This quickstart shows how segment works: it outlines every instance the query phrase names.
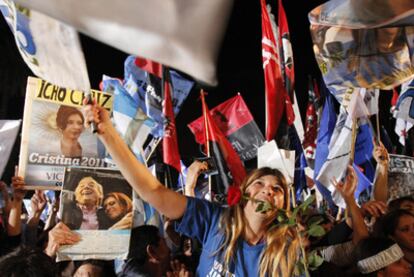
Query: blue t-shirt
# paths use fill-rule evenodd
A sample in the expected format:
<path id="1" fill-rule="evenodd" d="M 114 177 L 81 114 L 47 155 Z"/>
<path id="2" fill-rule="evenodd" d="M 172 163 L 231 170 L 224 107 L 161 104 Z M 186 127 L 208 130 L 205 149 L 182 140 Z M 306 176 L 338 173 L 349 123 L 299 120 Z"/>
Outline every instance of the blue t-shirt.
<path id="1" fill-rule="evenodd" d="M 221 214 L 224 210 L 223 208 L 204 200 L 188 197 L 186 210 L 181 220 L 176 229 L 179 232 L 190 237 L 196 238 L 202 243 L 203 247 L 198 268 L 195 276 L 206 276 L 210 277 L 227 276 L 258 276 L 259 270 L 260 255 L 265 245 L 264 243 L 252 246 L 245 241 L 240 239 L 237 246 L 234 261 L 229 267 L 228 271 L 225 271 L 223 253 L 217 253 L 217 250 L 223 245 L 225 238 L 224 233 L 219 230 L 219 222 Z"/>

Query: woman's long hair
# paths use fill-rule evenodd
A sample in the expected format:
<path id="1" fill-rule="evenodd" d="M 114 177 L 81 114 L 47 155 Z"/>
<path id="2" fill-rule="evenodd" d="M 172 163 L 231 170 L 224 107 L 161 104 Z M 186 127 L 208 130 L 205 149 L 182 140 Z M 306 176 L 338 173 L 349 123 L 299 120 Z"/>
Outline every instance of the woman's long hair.
<path id="1" fill-rule="evenodd" d="M 289 276 L 292 274 L 298 255 L 299 240 L 294 229 L 290 227 L 285 226 L 276 228 L 269 228 L 265 236 L 266 242 L 266 246 L 261 256 L 260 265 L 260 277 L 269 276 Z M 225 266 L 228 268 L 233 259 L 237 245 L 238 240 L 244 235 L 244 231 L 246 227 L 246 219 L 243 210 L 247 200 L 242 200 L 240 203 L 227 209 L 223 214 L 220 221 L 220 228 L 224 231 L 225 237 L 224 244 L 220 247 L 219 252 L 224 251 L 224 258 Z M 285 178 L 279 170 L 266 167 L 252 170 L 241 184 L 241 190 L 244 195 L 249 186 L 258 178 L 268 175 L 274 176 L 278 179 L 279 185 L 283 186 L 284 194 L 284 200 L 283 209 L 288 210 L 290 206 L 289 195 L 289 189 Z"/>

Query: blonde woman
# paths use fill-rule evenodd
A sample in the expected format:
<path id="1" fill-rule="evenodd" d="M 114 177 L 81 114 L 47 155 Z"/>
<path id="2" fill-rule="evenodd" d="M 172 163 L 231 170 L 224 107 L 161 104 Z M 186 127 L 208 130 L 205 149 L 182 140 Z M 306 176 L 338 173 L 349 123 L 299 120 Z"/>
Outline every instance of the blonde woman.
<path id="1" fill-rule="evenodd" d="M 147 168 L 136 159 L 110 122 L 108 112 L 104 109 L 96 105 L 87 105 L 84 109 L 86 122 L 96 122 L 99 136 L 129 183 L 142 199 L 149 203 L 168 218 L 181 221 L 177 230 L 191 237 L 196 237 L 203 243 L 203 250 L 197 270 L 197 276 L 291 276 L 299 252 L 298 241 L 293 232 L 286 228 L 270 228 L 275 216 L 275 211 L 264 213 L 256 212 L 257 200 L 269 202 L 275 208 L 289 208 L 288 192 L 284 176 L 277 170 L 265 168 L 255 170 L 246 177 L 241 186 L 242 193 L 249 195 L 249 200 L 242 200 L 233 207 L 225 209 L 203 200 L 188 197 L 170 190 L 164 186 L 149 172 Z"/>

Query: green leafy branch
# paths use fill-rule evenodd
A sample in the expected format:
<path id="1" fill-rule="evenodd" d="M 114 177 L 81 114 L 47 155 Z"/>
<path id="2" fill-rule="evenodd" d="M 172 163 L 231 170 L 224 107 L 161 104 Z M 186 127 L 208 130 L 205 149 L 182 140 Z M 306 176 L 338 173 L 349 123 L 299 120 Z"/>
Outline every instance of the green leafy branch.
<path id="1" fill-rule="evenodd" d="M 277 209 L 275 217 L 275 221 L 271 228 L 283 227 L 286 226 L 295 230 L 299 238 L 302 256 L 295 267 L 295 273 L 301 274 L 305 272 L 305 276 L 309 276 L 309 270 L 316 270 L 323 262 L 323 258 L 318 255 L 317 251 L 311 251 L 307 253 L 303 245 L 303 241 L 308 237 L 321 237 L 326 234 L 324 228 L 320 225 L 323 221 L 322 216 L 317 216 L 309 217 L 313 212 L 310 206 L 314 201 L 316 197 L 312 196 L 296 207 L 291 212 L 281 209 Z M 256 212 L 266 213 L 270 211 L 274 211 L 276 208 L 270 202 L 255 199 L 251 199 L 246 195 L 242 198 L 250 200 L 258 204 L 256 210 Z"/>

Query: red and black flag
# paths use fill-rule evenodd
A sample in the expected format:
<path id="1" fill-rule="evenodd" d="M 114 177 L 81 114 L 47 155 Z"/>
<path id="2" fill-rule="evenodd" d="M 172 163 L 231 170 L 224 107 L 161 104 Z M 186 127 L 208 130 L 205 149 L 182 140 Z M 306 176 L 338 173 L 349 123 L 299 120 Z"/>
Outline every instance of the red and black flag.
<path id="1" fill-rule="evenodd" d="M 215 107 L 209 113 L 220 130 L 226 137 L 229 141 L 234 149 L 243 161 L 249 160 L 257 156 L 257 148 L 261 146 L 264 142 L 264 138 L 262 134 L 241 95 L 238 94 Z M 188 124 L 188 126 L 194 135 L 198 144 L 205 144 L 204 127 L 204 121 L 203 116 Z"/>
<path id="2" fill-rule="evenodd" d="M 265 83 L 265 99 L 266 103 L 265 107 L 266 111 L 266 140 L 269 141 L 275 138 L 280 122 L 284 113 L 286 112 L 287 123 L 290 125 L 294 122 L 294 114 L 291 101 L 285 86 L 284 74 L 282 67 L 284 63 L 281 49 L 283 52 L 283 45 L 281 41 L 277 27 L 267 6 L 265 0 L 261 0 L 262 26 L 262 52 Z M 293 76 L 291 69 L 285 69 L 286 76 Z M 293 79 L 288 82 L 293 86 Z"/>
<path id="3" fill-rule="evenodd" d="M 208 156 L 213 157 L 218 171 L 218 175 L 214 175 L 216 178 L 215 182 L 212 182 L 212 190 L 214 199 L 221 203 L 226 203 L 226 194 L 230 186 L 239 186 L 246 175 L 245 169 L 238 155 L 215 122 L 211 117 L 209 110 L 205 102 L 204 92 L 201 92 L 202 107 L 203 111 L 204 125 L 203 131 L 204 135 L 205 148 Z"/>

